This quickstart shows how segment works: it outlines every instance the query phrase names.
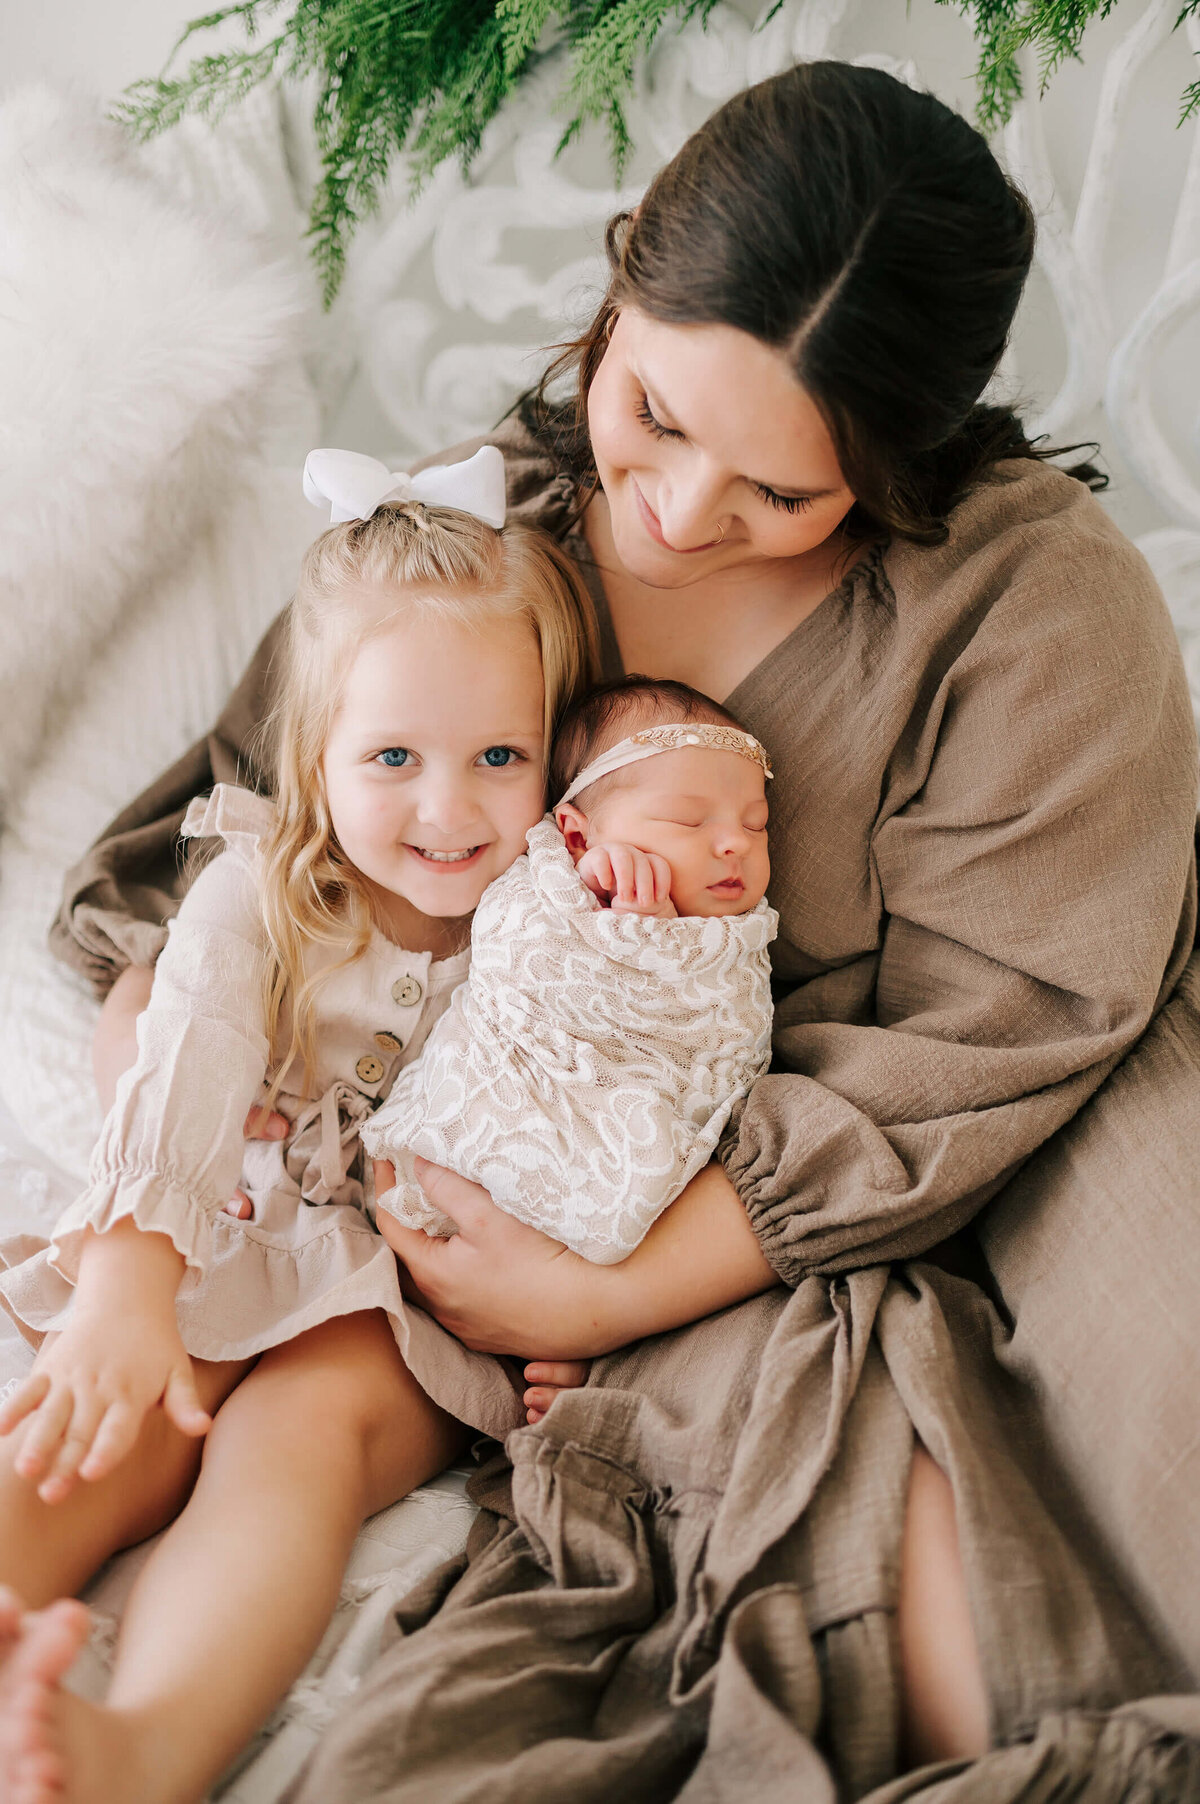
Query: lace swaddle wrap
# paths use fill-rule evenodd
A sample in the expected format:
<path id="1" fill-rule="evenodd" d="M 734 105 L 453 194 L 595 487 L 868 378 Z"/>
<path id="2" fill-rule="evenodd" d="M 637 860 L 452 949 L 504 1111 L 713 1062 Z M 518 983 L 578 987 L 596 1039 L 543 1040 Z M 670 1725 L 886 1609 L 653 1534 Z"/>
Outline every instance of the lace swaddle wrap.
<path id="1" fill-rule="evenodd" d="M 376 1203 L 406 1223 L 436 1233 L 454 1231 L 412 1177 L 412 1156 L 418 1153 L 483 1185 L 500 1207 L 598 1264 L 627 1257 L 659 1215 L 711 1157 L 732 1110 L 769 1063 L 772 1012 L 768 950 L 778 919 L 765 900 L 745 916 L 662 920 L 612 913 L 586 889 L 552 820 L 529 831 L 529 851 L 489 887 L 475 915 L 470 976 L 457 990 L 417 1062 L 401 1074 L 387 1101 L 361 1132 L 370 1154 L 395 1160 L 398 1184 Z"/>

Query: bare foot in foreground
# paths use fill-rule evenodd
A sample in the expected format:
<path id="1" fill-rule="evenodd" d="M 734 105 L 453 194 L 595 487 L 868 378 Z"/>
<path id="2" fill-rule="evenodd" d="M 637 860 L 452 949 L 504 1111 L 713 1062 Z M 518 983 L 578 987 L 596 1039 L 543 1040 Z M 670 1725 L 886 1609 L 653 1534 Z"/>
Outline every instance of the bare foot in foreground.
<path id="1" fill-rule="evenodd" d="M 63 1690 L 62 1682 L 87 1636 L 88 1614 L 83 1605 L 66 1599 L 44 1610 L 23 1615 L 14 1594 L 0 1589 L 0 1793 L 6 1804 L 121 1804 L 144 1797 L 132 1768 L 130 1739 L 127 1727 L 107 1712 Z"/>

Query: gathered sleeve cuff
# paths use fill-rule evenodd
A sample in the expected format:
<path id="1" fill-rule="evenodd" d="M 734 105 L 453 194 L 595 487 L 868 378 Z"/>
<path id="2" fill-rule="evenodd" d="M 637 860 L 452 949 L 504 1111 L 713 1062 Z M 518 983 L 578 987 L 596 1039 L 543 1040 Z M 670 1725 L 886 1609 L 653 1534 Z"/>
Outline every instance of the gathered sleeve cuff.
<path id="1" fill-rule="evenodd" d="M 71 1282 L 77 1281 L 81 1248 L 89 1231 L 102 1232 L 129 1218 L 143 1230 L 167 1234 L 193 1273 L 203 1272 L 211 1257 L 212 1219 L 226 1205 L 241 1176 L 244 1116 L 261 1093 L 268 1055 L 261 1000 L 264 944 L 253 863 L 245 850 L 225 850 L 202 870 L 185 898 L 157 966 L 150 1001 L 138 1024 L 138 1056 L 119 1082 L 116 1098 L 93 1154 L 87 1188 L 62 1217 L 53 1235 L 51 1263 Z"/>
<path id="2" fill-rule="evenodd" d="M 836 975 L 849 1019 L 828 1020 L 830 984 L 803 984 L 777 1000 L 772 1070 L 755 1084 L 719 1152 L 772 1266 L 792 1286 L 808 1275 L 918 1255 L 963 1225 L 1040 1145 L 1079 1110 L 1133 1044 L 1177 981 L 1195 937 L 1196 744 L 1183 673 L 1170 622 L 1138 554 L 1119 541 L 1064 574 L 1052 603 L 1044 582 L 1013 585 L 978 622 L 908 744 L 897 751 L 870 849 L 884 917 L 880 950 Z"/>

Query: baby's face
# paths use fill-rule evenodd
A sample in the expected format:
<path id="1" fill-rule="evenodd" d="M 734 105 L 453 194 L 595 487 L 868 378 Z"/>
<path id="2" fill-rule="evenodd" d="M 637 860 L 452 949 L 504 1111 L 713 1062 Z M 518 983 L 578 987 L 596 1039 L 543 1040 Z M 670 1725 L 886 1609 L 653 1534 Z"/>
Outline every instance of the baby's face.
<path id="1" fill-rule="evenodd" d="M 689 747 L 655 755 L 622 770 L 586 820 L 586 846 L 618 842 L 665 858 L 672 871 L 671 899 L 679 915 L 717 916 L 747 913 L 764 897 L 769 879 L 767 832 L 768 809 L 763 771 L 754 761 L 739 754 L 707 747 Z"/>

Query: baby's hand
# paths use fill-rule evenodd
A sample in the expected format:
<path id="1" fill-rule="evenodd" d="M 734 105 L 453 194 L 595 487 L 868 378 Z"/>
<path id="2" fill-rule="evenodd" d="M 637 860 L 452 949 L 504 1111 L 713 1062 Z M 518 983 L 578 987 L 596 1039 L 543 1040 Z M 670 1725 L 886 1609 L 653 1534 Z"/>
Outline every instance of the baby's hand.
<path id="1" fill-rule="evenodd" d="M 150 1308 L 140 1315 L 80 1309 L 78 1296 L 68 1327 L 41 1350 L 29 1379 L 0 1407 L 0 1435 L 7 1435 L 25 1421 L 23 1443 L 14 1465 L 18 1475 L 37 1483 L 38 1496 L 48 1505 L 63 1501 L 79 1478 L 95 1481 L 107 1476 L 132 1449 L 147 1413 L 159 1404 L 178 1429 L 190 1437 L 206 1433 L 212 1420 L 200 1406 L 190 1362 L 171 1312 Z"/>
<path id="2" fill-rule="evenodd" d="M 584 853 L 576 867 L 578 874 L 589 890 L 614 911 L 660 918 L 674 918 L 677 912 L 670 898 L 672 875 L 668 861 L 658 854 L 644 852 L 626 844 L 612 843 L 593 846 Z"/>

